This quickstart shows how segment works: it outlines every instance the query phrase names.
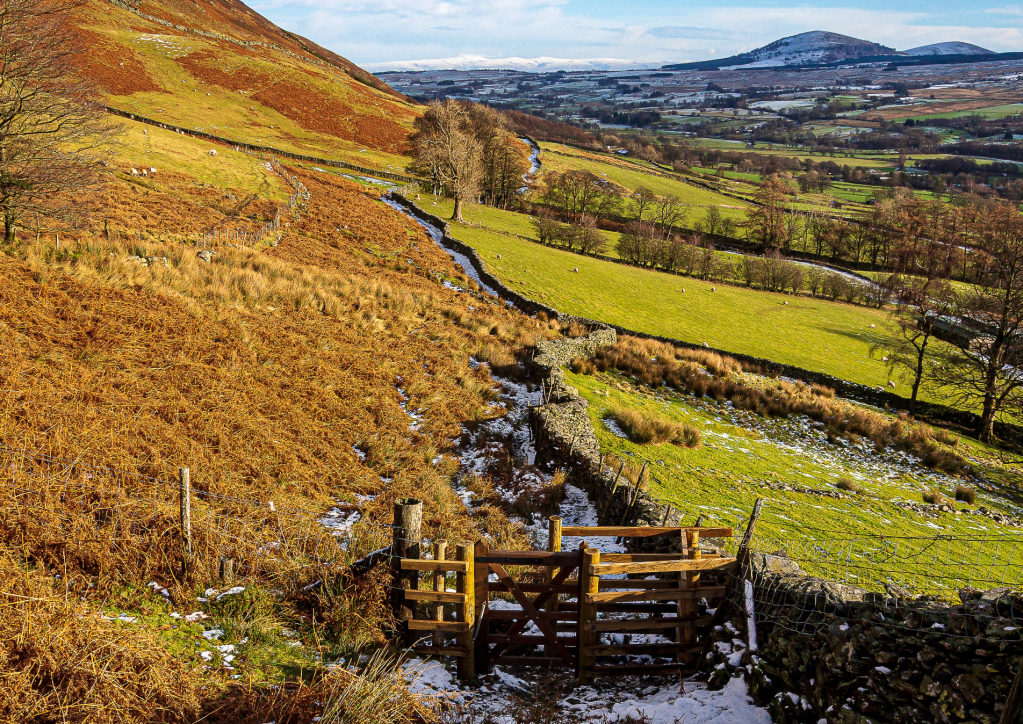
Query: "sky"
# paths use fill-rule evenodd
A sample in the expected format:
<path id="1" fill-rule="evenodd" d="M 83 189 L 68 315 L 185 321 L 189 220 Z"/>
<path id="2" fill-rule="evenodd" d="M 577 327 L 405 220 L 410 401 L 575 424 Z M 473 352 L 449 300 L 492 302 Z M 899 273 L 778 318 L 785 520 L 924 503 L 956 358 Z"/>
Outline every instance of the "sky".
<path id="1" fill-rule="evenodd" d="M 831 0 L 799 4 L 782 0 L 560 0 L 248 0 L 251 6 L 281 27 L 299 33 L 374 72 L 411 67 L 409 61 L 419 61 L 418 67 L 503 67 L 491 61 L 512 58 L 541 60 L 542 69 L 574 66 L 569 61 L 603 60 L 594 65 L 643 64 L 648 66 L 725 57 L 759 47 L 781 37 L 811 30 L 829 30 L 903 49 L 941 41 L 967 41 L 998 52 L 1023 51 L 1023 5 L 985 0 Z"/>

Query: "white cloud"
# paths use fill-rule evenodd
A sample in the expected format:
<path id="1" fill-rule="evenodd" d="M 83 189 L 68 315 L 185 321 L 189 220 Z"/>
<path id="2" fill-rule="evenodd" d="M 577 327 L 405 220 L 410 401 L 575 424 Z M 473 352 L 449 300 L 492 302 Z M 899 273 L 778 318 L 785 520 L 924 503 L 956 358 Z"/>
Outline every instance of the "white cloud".
<path id="1" fill-rule="evenodd" d="M 401 61 L 428 65 L 445 62 L 513 62 L 542 64 L 575 60 L 585 63 L 624 59 L 644 64 L 703 60 L 747 51 L 787 35 L 812 30 L 828 30 L 867 39 L 901 49 L 942 41 L 969 41 L 997 51 L 1023 49 L 1023 33 L 1015 22 L 1001 28 L 991 14 L 992 24 L 976 27 L 934 23 L 935 16 L 928 13 L 862 9 L 853 6 L 815 7 L 700 6 L 689 2 L 684 13 L 649 13 L 642 3 L 628 2 L 602 14 L 576 10 L 567 0 L 265 0 L 253 6 L 284 27 L 308 37 L 371 69 L 395 68 Z M 996 11 L 1011 15 L 1012 5 Z"/>

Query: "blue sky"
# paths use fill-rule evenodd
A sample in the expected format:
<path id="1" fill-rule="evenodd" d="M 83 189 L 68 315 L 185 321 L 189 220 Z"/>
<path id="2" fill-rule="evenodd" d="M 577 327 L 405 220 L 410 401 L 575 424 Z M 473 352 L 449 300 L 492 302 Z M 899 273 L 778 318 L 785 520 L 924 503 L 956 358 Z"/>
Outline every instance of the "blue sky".
<path id="1" fill-rule="evenodd" d="M 983 0 L 842 0 L 809 3 L 751 0 L 730 3 L 711 0 L 269 0 L 249 0 L 254 8 L 282 27 L 301 34 L 373 70 L 384 70 L 396 61 L 460 58 L 536 58 L 581 59 L 606 58 L 650 62 L 677 62 L 723 57 L 757 47 L 780 37 L 810 30 L 831 30 L 902 49 L 935 42 L 957 40 L 972 42 L 996 51 L 1023 51 L 1023 5 Z"/>

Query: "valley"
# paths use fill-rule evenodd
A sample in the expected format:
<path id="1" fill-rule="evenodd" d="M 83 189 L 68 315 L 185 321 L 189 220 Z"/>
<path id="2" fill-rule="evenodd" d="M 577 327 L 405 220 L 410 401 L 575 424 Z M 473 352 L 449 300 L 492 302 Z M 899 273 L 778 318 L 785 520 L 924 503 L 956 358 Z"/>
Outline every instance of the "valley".
<path id="1" fill-rule="evenodd" d="M 618 71 L 423 70 L 373 73 L 235 1 L 7 0 L 0 15 L 0 56 L 13 79 L 0 89 L 0 591 L 0 721 L 84 723 L 664 724 L 994 722 L 1004 710 L 1020 658 L 1023 495 L 1018 338 L 1023 320 L 1019 253 L 1023 110 L 1018 57 L 956 40 L 898 50 L 883 44 L 816 30 L 722 59 Z"/>

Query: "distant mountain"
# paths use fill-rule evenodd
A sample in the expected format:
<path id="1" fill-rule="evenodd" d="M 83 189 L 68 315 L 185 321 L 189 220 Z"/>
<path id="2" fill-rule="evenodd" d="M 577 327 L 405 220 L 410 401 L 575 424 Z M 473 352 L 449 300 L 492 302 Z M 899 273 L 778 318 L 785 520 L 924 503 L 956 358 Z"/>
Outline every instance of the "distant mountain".
<path id="1" fill-rule="evenodd" d="M 969 43 L 956 41 L 931 44 L 901 51 L 902 54 L 913 56 L 944 55 L 989 55 L 993 52 L 982 47 Z"/>
<path id="2" fill-rule="evenodd" d="M 582 59 L 569 59 L 549 57 L 527 58 L 516 57 L 498 58 L 489 58 L 479 55 L 464 54 L 451 58 L 398 61 L 364 64 L 363 67 L 375 73 L 394 72 L 408 72 L 438 70 L 511 70 L 528 72 L 575 71 L 584 71 L 597 70 L 601 71 L 647 69 L 660 68 L 662 62 L 647 62 L 608 58 Z"/>
<path id="3" fill-rule="evenodd" d="M 897 50 L 879 44 L 836 33 L 821 31 L 811 31 L 781 39 L 749 52 L 718 60 L 665 66 L 666 69 L 711 69 L 766 68 L 830 64 L 864 57 L 897 55 Z"/>

